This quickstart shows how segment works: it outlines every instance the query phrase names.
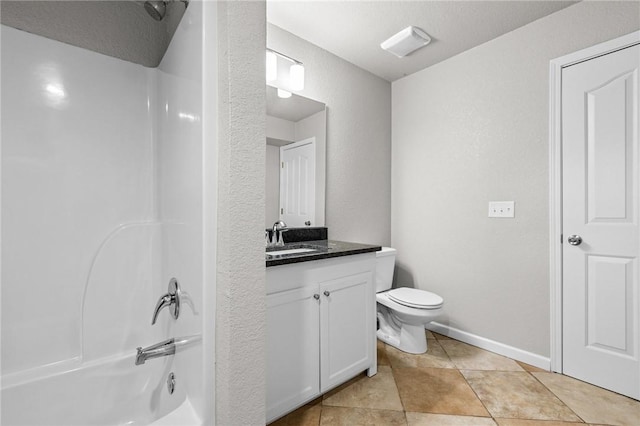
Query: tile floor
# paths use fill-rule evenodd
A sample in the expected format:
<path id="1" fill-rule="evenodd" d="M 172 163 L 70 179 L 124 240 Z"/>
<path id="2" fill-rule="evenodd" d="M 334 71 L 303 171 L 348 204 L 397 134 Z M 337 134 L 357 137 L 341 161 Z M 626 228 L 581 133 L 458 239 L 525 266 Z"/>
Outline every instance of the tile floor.
<path id="1" fill-rule="evenodd" d="M 361 375 L 275 422 L 271 426 L 343 425 L 348 426 L 362 425 L 453 426 L 575 426 L 580 424 L 640 426 L 640 402 L 562 375 L 548 372 L 428 331 L 428 352 L 421 355 L 407 354 L 378 341 L 378 374 L 371 378 Z"/>

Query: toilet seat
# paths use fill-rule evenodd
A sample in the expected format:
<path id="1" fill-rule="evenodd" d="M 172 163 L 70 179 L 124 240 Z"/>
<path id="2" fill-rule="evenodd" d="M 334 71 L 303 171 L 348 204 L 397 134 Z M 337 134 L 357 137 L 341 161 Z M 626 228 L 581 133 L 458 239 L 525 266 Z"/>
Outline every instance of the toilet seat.
<path id="1" fill-rule="evenodd" d="M 443 298 L 433 293 L 423 290 L 405 287 L 395 288 L 387 292 L 388 298 L 399 304 L 410 307 L 420 309 L 437 309 L 441 307 L 443 303 Z"/>

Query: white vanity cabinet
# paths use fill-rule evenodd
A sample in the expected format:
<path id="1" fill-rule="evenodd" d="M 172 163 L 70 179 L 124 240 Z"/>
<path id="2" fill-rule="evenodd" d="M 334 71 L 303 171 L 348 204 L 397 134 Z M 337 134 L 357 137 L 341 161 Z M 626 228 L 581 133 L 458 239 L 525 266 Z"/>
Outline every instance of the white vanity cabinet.
<path id="1" fill-rule="evenodd" d="M 319 393 L 320 379 L 319 363 L 320 359 L 320 319 L 318 313 L 318 302 L 314 297 L 318 290 L 311 287 L 304 287 L 267 296 L 267 375 L 267 420 L 271 421 L 299 403 L 310 399 Z"/>
<path id="2" fill-rule="evenodd" d="M 375 323 L 372 314 L 376 304 L 371 302 L 372 282 L 372 272 L 363 272 L 327 281 L 320 284 L 320 350 L 321 394 L 351 378 L 355 374 L 369 368 L 371 361 L 371 332 Z"/>
<path id="3" fill-rule="evenodd" d="M 374 274 L 375 270 L 375 253 L 361 254 L 272 267 L 267 268 L 267 423 L 277 418 L 366 370 L 370 376 L 376 373 L 375 304 Z"/>

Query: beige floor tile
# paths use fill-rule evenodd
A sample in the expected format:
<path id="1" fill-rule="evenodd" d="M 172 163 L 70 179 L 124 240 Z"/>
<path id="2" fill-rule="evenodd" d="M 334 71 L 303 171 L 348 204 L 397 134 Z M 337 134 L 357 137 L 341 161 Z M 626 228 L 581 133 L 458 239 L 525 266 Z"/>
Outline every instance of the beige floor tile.
<path id="1" fill-rule="evenodd" d="M 496 426 L 496 424 L 491 418 L 485 417 L 465 416 L 449 415 L 441 414 L 421 413 L 407 412 L 406 415 L 408 426 Z"/>
<path id="2" fill-rule="evenodd" d="M 439 342 L 457 368 L 468 370 L 490 370 L 513 371 L 524 371 L 514 360 L 464 343 L 450 339 L 451 340 L 440 340 Z"/>
<path id="3" fill-rule="evenodd" d="M 367 408 L 402 411 L 403 408 L 390 366 L 378 366 L 378 371 L 376 375 L 372 377 L 361 375 L 326 394 L 323 399 L 323 406 L 337 406 L 359 408 Z"/>
<path id="4" fill-rule="evenodd" d="M 549 370 L 542 369 L 528 364 L 523 362 L 517 361 L 516 362 L 520 367 L 526 371 L 531 372 L 549 372 Z"/>
<path id="5" fill-rule="evenodd" d="M 452 339 L 448 337 L 438 333 L 432 332 L 431 332 L 434 337 L 438 340 L 452 340 Z"/>
<path id="6" fill-rule="evenodd" d="M 550 373 L 531 373 L 586 422 L 596 424 L 600 423 L 610 425 L 625 425 L 635 426 L 640 425 L 640 402 L 572 378 L 560 374 Z"/>
<path id="7" fill-rule="evenodd" d="M 428 368 L 394 368 L 393 372 L 405 411 L 476 416 L 490 416 L 458 370 L 452 369 Z"/>
<path id="8" fill-rule="evenodd" d="M 377 364 L 378 366 L 385 365 L 390 365 L 390 364 L 385 348 L 387 345 L 383 342 L 379 340 L 377 340 Z"/>
<path id="9" fill-rule="evenodd" d="M 317 399 L 308 404 L 305 405 L 289 414 L 270 424 L 270 426 L 319 426 L 322 407 L 321 402 L 323 398 L 317 398 Z"/>
<path id="10" fill-rule="evenodd" d="M 323 406 L 320 422 L 320 426 L 354 426 L 367 425 L 406 426 L 407 424 L 404 412 L 391 410 L 383 410 L 359 408 Z"/>
<path id="11" fill-rule="evenodd" d="M 513 419 L 502 419 L 498 418 L 494 420 L 500 425 L 498 426 L 585 426 L 585 424 L 581 422 L 580 423 L 576 422 L 549 421 L 545 420 L 535 420 Z"/>
<path id="12" fill-rule="evenodd" d="M 494 418 L 508 418 L 581 422 L 579 418 L 552 393 L 527 372 L 497 371 L 476 371 L 465 370 L 461 372 Z"/>
<path id="13" fill-rule="evenodd" d="M 386 353 L 388 360 L 393 368 L 414 368 L 418 367 L 423 368 L 427 367 L 442 368 L 455 368 L 455 366 L 451 361 L 446 353 L 437 340 L 429 339 L 428 342 L 427 352 L 423 354 L 410 354 L 399 350 L 391 346 L 387 345 L 386 349 Z"/>
<path id="14" fill-rule="evenodd" d="M 377 341 L 378 359 L 378 374 L 372 378 L 361 375 L 273 423 L 269 426 L 399 425 L 416 426 L 585 426 L 599 426 L 621 425 L 640 426 L 640 402 L 562 375 L 557 374 L 474 347 L 427 330 L 428 352 L 420 355 L 407 354 L 381 342 Z"/>

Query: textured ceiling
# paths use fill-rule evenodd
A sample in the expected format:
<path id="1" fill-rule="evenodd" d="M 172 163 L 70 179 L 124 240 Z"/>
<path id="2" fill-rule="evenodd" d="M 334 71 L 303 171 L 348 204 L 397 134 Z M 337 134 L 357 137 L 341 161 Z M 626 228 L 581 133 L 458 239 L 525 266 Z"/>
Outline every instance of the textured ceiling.
<path id="1" fill-rule="evenodd" d="M 439 62 L 571 5 L 577 1 L 401 1 L 311 1 L 267 0 L 267 20 L 271 23 L 389 81 L 393 81 Z M 380 48 L 380 43 L 410 25 L 417 26 L 427 32 L 433 40 L 429 45 L 404 58 L 398 58 Z"/>
<path id="2" fill-rule="evenodd" d="M 2 24 L 66 43 L 139 64 L 149 67 L 155 67 L 159 64 L 184 13 L 185 8 L 183 2 L 175 2 L 168 5 L 165 18 L 159 22 L 152 19 L 144 10 L 143 1 L 13 1 L 1 0 L 0 5 L 0 20 Z"/>

